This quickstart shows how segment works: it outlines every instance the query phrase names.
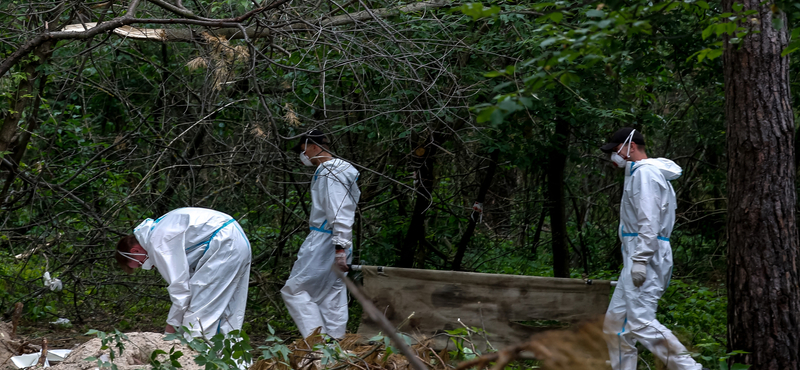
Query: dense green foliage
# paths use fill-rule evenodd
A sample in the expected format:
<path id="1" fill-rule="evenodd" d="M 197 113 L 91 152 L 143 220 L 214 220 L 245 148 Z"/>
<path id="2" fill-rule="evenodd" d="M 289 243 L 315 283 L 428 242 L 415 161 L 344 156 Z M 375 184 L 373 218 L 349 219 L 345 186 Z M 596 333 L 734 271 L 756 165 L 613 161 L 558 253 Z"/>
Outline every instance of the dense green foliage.
<path id="1" fill-rule="evenodd" d="M 725 302 L 725 133 L 720 38 L 745 36 L 746 31 L 723 22 L 747 13 L 723 14 L 716 2 L 696 1 L 677 2 L 493 2 L 449 5 L 320 28 L 317 19 L 365 10 L 363 1 L 293 4 L 255 16 L 253 23 L 274 29 L 271 36 L 229 40 L 195 25 L 195 42 L 156 42 L 103 34 L 87 40 L 60 41 L 47 60 L 29 55 L 0 79 L 0 113 L 12 117 L 22 84 L 38 70 L 14 143 L 4 155 L 0 245 L 0 309 L 22 300 L 30 322 L 48 322 L 66 316 L 78 324 L 127 330 L 162 326 L 169 302 L 156 271 L 126 276 L 113 266 L 112 251 L 117 239 L 146 217 L 156 217 L 176 207 L 197 206 L 217 209 L 238 218 L 253 245 L 253 262 L 246 331 L 266 333 L 268 323 L 284 334 L 295 329 L 277 293 L 288 275 L 295 255 L 307 232 L 310 173 L 289 150 L 298 134 L 315 127 L 331 133 L 334 153 L 358 165 L 362 194 L 353 247 L 362 264 L 397 265 L 405 252 L 417 268 L 450 269 L 459 244 L 467 245 L 461 269 L 481 272 L 549 276 L 553 275 L 546 175 L 552 152 L 567 153 L 564 184 L 571 276 L 615 279 L 621 263 L 617 227 L 622 178 L 597 148 L 617 128 L 630 125 L 644 132 L 650 157 L 668 157 L 683 167 L 683 177 L 673 182 L 679 201 L 676 229 L 671 238 L 676 263 L 673 283 L 661 303 L 659 317 L 710 364 L 726 353 Z M 0 13 L 0 54 L 4 59 L 39 33 L 46 21 L 60 26 L 121 16 L 127 8 L 117 3 L 6 0 L 7 10 Z M 243 15 L 257 2 L 197 0 L 185 5 L 201 16 L 221 18 Z M 480 216 L 471 210 L 495 152 L 498 164 Z M 150 1 L 140 4 L 138 18 L 169 18 L 175 16 Z M 53 293 L 41 286 L 45 270 L 65 281 L 63 292 Z M 568 146 L 554 134 L 557 122 L 569 123 Z M 187 25 L 153 23 L 135 26 L 187 30 Z M 461 243 L 471 219 L 480 220 L 473 236 Z M 398 5 L 393 2 L 369 2 L 370 9 Z"/>

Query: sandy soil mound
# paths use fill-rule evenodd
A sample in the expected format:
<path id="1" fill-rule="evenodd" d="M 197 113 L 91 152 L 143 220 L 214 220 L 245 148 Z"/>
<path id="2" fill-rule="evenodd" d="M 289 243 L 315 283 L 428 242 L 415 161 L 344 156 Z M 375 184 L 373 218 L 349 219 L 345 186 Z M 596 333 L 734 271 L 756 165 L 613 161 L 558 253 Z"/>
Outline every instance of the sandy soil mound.
<path id="1" fill-rule="evenodd" d="M 168 353 L 174 345 L 176 351 L 180 351 L 184 354 L 178 359 L 184 370 L 199 370 L 204 368 L 194 363 L 195 352 L 178 341 L 167 342 L 163 340 L 164 335 L 160 333 L 140 332 L 125 333 L 129 340 L 123 342 L 125 347 L 123 355 L 116 357 L 114 362 L 120 370 L 128 370 L 150 368 L 149 364 L 150 354 L 158 348 Z M 96 362 L 84 361 L 88 357 L 94 357 L 99 358 L 104 355 L 108 356 L 110 350 L 101 350 L 101 339 L 95 338 L 75 348 L 64 362 L 59 363 L 52 367 L 55 370 L 91 370 L 97 367 Z M 158 361 L 167 362 L 168 356 L 162 354 L 158 356 Z M 117 352 L 112 342 L 111 347 Z"/>
<path id="2" fill-rule="evenodd" d="M 0 369 L 6 369 L 10 363 L 9 358 L 15 354 L 11 350 L 10 337 L 11 327 L 11 323 L 0 322 Z"/>
<path id="3" fill-rule="evenodd" d="M 13 330 L 13 324 L 10 322 L 0 322 L 0 370 L 16 369 L 10 358 L 15 355 L 33 353 L 38 352 L 42 348 L 39 346 L 31 343 L 19 337 L 11 339 L 11 334 Z"/>

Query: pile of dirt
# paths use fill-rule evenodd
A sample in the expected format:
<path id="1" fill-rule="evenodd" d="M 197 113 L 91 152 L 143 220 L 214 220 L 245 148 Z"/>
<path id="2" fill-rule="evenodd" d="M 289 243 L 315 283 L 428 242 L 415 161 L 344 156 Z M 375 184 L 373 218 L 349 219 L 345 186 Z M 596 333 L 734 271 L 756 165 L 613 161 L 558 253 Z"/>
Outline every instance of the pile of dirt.
<path id="1" fill-rule="evenodd" d="M 0 322 L 0 370 L 16 369 L 11 360 L 10 359 L 11 357 L 23 354 L 35 353 L 41 350 L 40 346 L 32 344 L 25 340 L 14 335 L 14 325 L 10 322 Z"/>
<path id="2" fill-rule="evenodd" d="M 116 355 L 114 362 L 119 370 L 126 370 L 141 369 L 149 366 L 150 356 L 154 350 L 160 349 L 169 354 L 174 345 L 175 351 L 180 351 L 184 354 L 178 359 L 184 370 L 199 370 L 204 369 L 193 361 L 196 354 L 193 350 L 177 341 L 164 341 L 162 333 L 140 332 L 125 333 L 129 340 L 123 340 L 124 348 L 122 356 Z M 95 338 L 73 349 L 66 360 L 53 366 L 53 370 L 91 370 L 97 368 L 97 363 L 93 361 L 85 361 L 87 357 L 101 358 L 109 355 L 109 349 L 101 350 L 102 344 L 100 338 Z M 156 358 L 160 361 L 168 363 L 168 355 L 161 354 Z M 118 353 L 115 343 L 110 343 L 109 347 Z"/>
<path id="3" fill-rule="evenodd" d="M 0 363 L 7 363 L 9 358 L 15 354 L 12 351 L 8 346 L 8 340 L 10 340 L 10 325 L 4 322 L 0 322 Z M 5 368 L 5 366 L 0 366 L 0 368 Z"/>
<path id="4" fill-rule="evenodd" d="M 13 344 L 9 343 L 11 340 L 10 332 L 11 333 L 11 323 L 0 322 L 0 369 L 6 369 L 8 364 L 10 364 L 10 357 L 16 355 L 15 351 L 17 351 L 13 348 Z"/>

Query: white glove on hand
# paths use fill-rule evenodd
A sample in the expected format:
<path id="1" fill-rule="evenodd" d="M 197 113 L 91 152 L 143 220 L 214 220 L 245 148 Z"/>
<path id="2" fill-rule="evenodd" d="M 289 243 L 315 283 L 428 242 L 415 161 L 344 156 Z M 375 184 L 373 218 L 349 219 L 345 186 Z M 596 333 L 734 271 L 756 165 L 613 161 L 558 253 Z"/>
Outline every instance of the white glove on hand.
<path id="1" fill-rule="evenodd" d="M 335 263 L 339 269 L 343 272 L 347 272 L 348 271 L 347 260 L 347 255 L 346 250 L 337 250 L 335 254 Z"/>
<path id="2" fill-rule="evenodd" d="M 633 283 L 635 287 L 639 287 L 643 284 L 646 279 L 646 264 L 641 262 L 634 262 L 631 271 L 631 278 Z"/>

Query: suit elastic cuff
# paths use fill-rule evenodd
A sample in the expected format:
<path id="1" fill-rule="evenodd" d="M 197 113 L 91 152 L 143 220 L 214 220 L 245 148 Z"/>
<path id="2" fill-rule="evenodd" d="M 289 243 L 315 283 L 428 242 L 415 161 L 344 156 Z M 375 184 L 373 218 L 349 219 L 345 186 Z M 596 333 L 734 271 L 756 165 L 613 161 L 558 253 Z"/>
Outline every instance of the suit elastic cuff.
<path id="1" fill-rule="evenodd" d="M 343 240 L 335 236 L 334 236 L 332 241 L 334 245 L 338 245 L 342 247 L 346 250 L 350 248 L 352 244 L 352 242 L 348 240 Z"/>

